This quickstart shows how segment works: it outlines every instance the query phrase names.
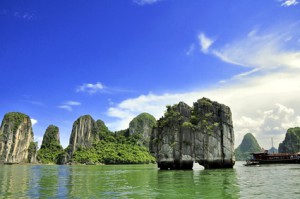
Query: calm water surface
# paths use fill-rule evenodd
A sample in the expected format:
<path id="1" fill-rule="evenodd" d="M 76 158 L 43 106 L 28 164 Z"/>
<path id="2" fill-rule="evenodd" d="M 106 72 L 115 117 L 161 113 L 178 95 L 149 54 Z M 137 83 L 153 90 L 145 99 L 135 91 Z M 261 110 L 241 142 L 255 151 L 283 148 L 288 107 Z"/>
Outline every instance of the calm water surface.
<path id="1" fill-rule="evenodd" d="M 194 170 L 188 171 L 161 171 L 157 169 L 156 165 L 117 165 L 95 166 L 85 166 L 25 165 L 0 165 L 0 198 L 289 198 L 300 198 L 300 164 L 290 165 L 271 165 L 256 167 L 244 167 L 241 162 L 237 162 L 234 169 L 210 170 L 205 170 L 201 167 L 195 164 Z"/>

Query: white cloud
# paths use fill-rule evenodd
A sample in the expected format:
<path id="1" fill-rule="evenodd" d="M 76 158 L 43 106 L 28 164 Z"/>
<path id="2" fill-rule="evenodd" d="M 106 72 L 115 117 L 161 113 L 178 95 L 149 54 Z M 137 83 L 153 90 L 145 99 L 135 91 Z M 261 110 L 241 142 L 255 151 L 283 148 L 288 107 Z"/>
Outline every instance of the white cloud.
<path id="1" fill-rule="evenodd" d="M 35 18 L 35 14 L 32 13 L 22 12 L 15 11 L 13 14 L 14 17 L 21 19 L 28 20 L 28 21 L 33 19 Z"/>
<path id="2" fill-rule="evenodd" d="M 191 44 L 188 49 L 189 50 L 186 50 L 185 54 L 188 56 L 194 55 L 193 54 L 195 50 L 195 44 Z"/>
<path id="3" fill-rule="evenodd" d="M 159 1 L 162 1 L 160 0 L 133 0 L 133 2 L 139 5 L 148 5 L 156 3 Z"/>
<path id="4" fill-rule="evenodd" d="M 35 119 L 31 118 L 30 121 L 31 119 L 32 126 L 33 126 L 39 122 Z"/>
<path id="5" fill-rule="evenodd" d="M 63 104 L 65 104 L 71 106 L 77 106 L 81 105 L 81 103 L 76 101 L 68 101 Z"/>
<path id="6" fill-rule="evenodd" d="M 286 28 L 279 31 L 269 31 L 275 33 L 269 34 L 267 33 L 258 35 L 258 32 L 246 35 L 245 37 L 230 43 L 219 49 L 209 49 L 208 53 L 215 55 L 215 51 L 219 53 L 218 58 L 227 57 L 223 61 L 231 63 L 235 63 L 250 68 L 248 72 L 236 75 L 229 80 L 224 80 L 223 84 L 219 84 L 214 87 L 182 93 L 167 93 L 159 95 L 151 93 L 122 101 L 118 104 L 112 105 L 108 110 L 108 115 L 117 118 L 116 122 L 110 124 L 110 128 L 117 130 L 123 129 L 128 127 L 128 122 L 135 116 L 142 112 L 148 112 L 154 115 L 157 119 L 163 115 L 166 105 L 177 103 L 180 101 L 184 101 L 190 105 L 195 101 L 204 96 L 229 106 L 232 109 L 234 126 L 236 138 L 236 147 L 239 145 L 245 133 L 251 132 L 255 134 L 260 144 L 265 148 L 271 148 L 271 137 L 273 137 L 275 146 L 282 142 L 285 133 L 288 128 L 300 125 L 300 109 L 299 105 L 300 93 L 300 63 L 299 59 L 300 51 L 300 46 L 293 45 L 290 40 L 286 46 L 283 40 L 290 34 L 292 36 L 300 32 L 296 29 Z M 288 32 L 279 32 L 283 30 Z"/>
<path id="7" fill-rule="evenodd" d="M 73 110 L 71 106 L 67 105 L 61 105 L 56 107 L 63 109 L 64 109 L 70 112 Z"/>
<path id="8" fill-rule="evenodd" d="M 201 50 L 203 53 L 207 53 L 211 45 L 213 44 L 214 40 L 211 39 L 207 37 L 204 33 L 200 33 L 198 36 L 199 41 L 201 49 Z"/>
<path id="9" fill-rule="evenodd" d="M 237 65 L 248 67 L 256 68 L 275 69 L 284 66 L 294 68 L 300 68 L 300 51 L 286 51 L 282 52 L 279 47 L 280 41 L 272 37 L 268 38 L 270 39 L 264 38 L 258 38 L 239 41 L 235 43 L 230 44 L 226 47 L 222 49 L 213 51 L 213 54 L 218 57 L 225 62 Z"/>
<path id="10" fill-rule="evenodd" d="M 298 4 L 298 1 L 296 0 L 281 0 L 282 3 L 282 1 L 284 2 L 280 5 L 285 7 L 294 6 Z"/>
<path id="11" fill-rule="evenodd" d="M 249 117 L 243 116 L 235 120 L 235 130 L 239 132 L 243 132 L 243 134 L 250 132 L 256 135 L 263 143 L 267 142 L 271 143 L 270 139 L 274 137 L 277 143 L 282 142 L 285 136 L 284 134 L 288 128 L 298 126 L 300 126 L 300 116 L 295 113 L 294 109 L 290 108 L 278 103 L 275 103 L 271 110 L 262 111 L 258 111 L 255 117 Z M 277 147 L 279 146 L 274 146 Z"/>
<path id="12" fill-rule="evenodd" d="M 271 146 L 270 138 L 273 137 L 277 146 L 281 141 L 286 131 L 289 127 L 293 127 L 299 124 L 300 107 L 298 105 L 298 100 L 300 97 L 300 82 L 299 84 L 300 73 L 291 74 L 285 74 L 278 73 L 266 76 L 249 78 L 245 81 L 236 80 L 230 84 L 225 83 L 222 87 L 203 90 L 198 90 L 193 92 L 156 95 L 151 93 L 147 95 L 142 95 L 138 97 L 125 100 L 118 104 L 109 108 L 108 115 L 117 119 L 114 123 L 110 123 L 109 126 L 112 130 L 118 130 L 128 128 L 128 125 L 132 118 L 143 112 L 147 112 L 153 115 L 158 119 L 163 115 L 166 105 L 174 104 L 183 101 L 192 106 L 192 102 L 204 96 L 227 105 L 231 108 L 233 115 L 234 126 L 236 137 L 236 146 L 240 143 L 245 133 L 251 132 L 255 134 L 261 145 L 267 148 Z M 270 130 L 266 131 L 267 126 L 275 131 Z M 279 114 L 278 118 L 275 117 Z"/>
<path id="13" fill-rule="evenodd" d="M 56 107 L 63 109 L 64 109 L 70 112 L 73 110 L 73 106 L 80 106 L 81 104 L 80 102 L 74 101 L 67 101 L 63 103 L 62 104 L 62 105 Z"/>
<path id="14" fill-rule="evenodd" d="M 103 91 L 105 88 L 105 86 L 99 82 L 98 82 L 94 84 L 90 83 L 85 83 L 80 86 L 77 87 L 76 92 L 85 92 L 91 94 L 95 94 L 95 93 Z"/>
<path id="15" fill-rule="evenodd" d="M 295 36 L 300 33 L 299 24 L 292 24 L 294 25 L 283 27 L 277 27 L 277 31 L 272 29 L 267 32 L 259 34 L 257 29 L 252 31 L 242 38 L 229 43 L 222 47 L 218 49 L 212 49 L 207 53 L 209 53 L 217 57 L 223 61 L 228 63 L 245 67 L 252 68 L 251 70 L 243 74 L 236 75 L 236 78 L 240 78 L 252 74 L 256 72 L 270 72 L 273 70 L 291 70 L 300 68 L 300 51 L 299 46 L 295 40 Z"/>

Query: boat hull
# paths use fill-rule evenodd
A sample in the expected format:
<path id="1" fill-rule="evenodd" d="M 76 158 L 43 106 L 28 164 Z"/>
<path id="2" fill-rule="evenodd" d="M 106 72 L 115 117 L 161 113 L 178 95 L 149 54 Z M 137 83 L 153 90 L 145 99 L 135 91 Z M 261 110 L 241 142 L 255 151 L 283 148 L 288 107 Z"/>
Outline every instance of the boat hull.
<path id="1" fill-rule="evenodd" d="M 258 160 L 258 164 L 295 164 L 300 163 L 300 161 L 297 159 L 289 159 L 287 160 Z"/>

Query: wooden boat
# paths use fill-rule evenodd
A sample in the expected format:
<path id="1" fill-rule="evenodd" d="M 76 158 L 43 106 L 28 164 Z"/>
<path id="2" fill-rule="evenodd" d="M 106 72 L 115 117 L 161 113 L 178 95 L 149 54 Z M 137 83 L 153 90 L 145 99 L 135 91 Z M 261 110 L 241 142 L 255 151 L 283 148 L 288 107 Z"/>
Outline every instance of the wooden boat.
<path id="1" fill-rule="evenodd" d="M 291 154 L 289 153 L 279 153 L 269 154 L 268 151 L 264 151 L 264 152 L 251 153 L 251 158 L 247 160 L 245 166 L 255 165 L 264 164 L 291 164 L 300 163 L 300 153 Z"/>
<path id="2" fill-rule="evenodd" d="M 19 164 L 19 162 L 4 162 L 4 165 L 10 165 Z"/>

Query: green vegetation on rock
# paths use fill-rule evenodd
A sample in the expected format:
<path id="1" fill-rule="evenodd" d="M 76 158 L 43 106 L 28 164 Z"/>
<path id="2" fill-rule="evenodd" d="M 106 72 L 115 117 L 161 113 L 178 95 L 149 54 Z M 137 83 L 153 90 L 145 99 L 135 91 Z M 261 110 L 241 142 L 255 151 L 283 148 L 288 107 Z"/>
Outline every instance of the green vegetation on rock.
<path id="1" fill-rule="evenodd" d="M 146 124 L 152 127 L 156 125 L 156 119 L 151 115 L 147 113 L 141 113 L 130 122 L 129 127 L 130 128 L 135 128 L 131 130 L 133 130 L 136 131 L 132 133 L 142 133 L 144 131 L 143 126 L 144 128 L 144 124 Z"/>
<path id="2" fill-rule="evenodd" d="M 234 164 L 234 135 L 230 108 L 224 105 L 206 98 L 202 98 L 193 103 L 192 107 L 182 101 L 172 106 L 167 106 L 164 116 L 157 121 L 157 125 L 152 132 L 149 150 L 157 158 L 158 167 L 162 169 L 186 169 L 192 167 L 192 162 L 195 161 L 207 168 L 231 168 Z"/>
<path id="3" fill-rule="evenodd" d="M 279 145 L 279 149 L 278 149 L 280 153 L 295 153 L 300 152 L 300 127 L 294 127 L 296 128 L 292 128 L 288 129 L 287 134 L 286 132 L 285 140 Z"/>
<path id="4" fill-rule="evenodd" d="M 77 144 L 76 149 L 72 151 L 72 147 L 71 142 L 67 149 L 65 149 L 63 153 L 58 154 L 57 163 L 62 164 L 69 162 L 86 163 L 122 164 L 127 164 L 148 163 L 155 162 L 155 158 L 151 156 L 146 145 L 147 139 L 152 131 L 152 127 L 156 124 L 155 118 L 149 114 L 145 113 L 142 113 L 131 121 L 129 129 L 113 132 L 109 131 L 104 122 L 98 119 L 95 123 L 91 116 L 87 116 L 79 117 L 88 120 L 78 120 L 76 125 L 81 126 L 80 122 L 91 121 L 91 129 L 97 131 L 91 134 L 95 137 L 92 139 L 87 139 L 87 137 L 81 137 L 77 139 L 86 140 L 85 144 Z M 89 126 L 85 128 L 77 128 L 77 135 L 89 136 Z"/>
<path id="5" fill-rule="evenodd" d="M 173 124 L 181 123 L 183 118 L 183 117 L 180 112 L 180 106 L 188 106 L 182 102 L 178 103 L 180 104 L 175 104 L 172 106 L 168 105 L 166 106 L 167 110 L 165 111 L 164 116 L 157 121 L 157 127 L 162 128 L 166 126 L 171 126 Z"/>
<path id="6" fill-rule="evenodd" d="M 60 145 L 59 134 L 59 128 L 57 126 L 51 125 L 46 129 L 46 130 L 45 134 L 44 134 L 42 143 L 41 148 L 48 148 L 52 146 L 50 145 Z"/>
<path id="7" fill-rule="evenodd" d="M 73 155 L 72 160 L 73 162 L 84 163 L 90 163 L 90 162 L 94 163 L 115 164 L 131 164 L 152 163 L 156 162 L 153 156 L 152 157 L 146 148 L 136 144 L 137 140 L 134 136 L 130 136 L 126 138 L 125 136 L 118 134 L 115 136 L 109 136 L 103 140 L 96 142 L 89 148 L 78 148 Z"/>
<path id="8" fill-rule="evenodd" d="M 22 113 L 16 112 L 8 112 L 4 117 L 1 124 L 0 131 L 0 161 L 9 162 L 28 162 L 35 161 L 36 154 L 36 150 L 34 149 L 33 140 L 33 135 L 31 122 L 29 116 Z"/>
<path id="9" fill-rule="evenodd" d="M 110 132 L 108 128 L 102 120 L 98 120 L 96 121 L 97 127 L 97 131 L 99 134 L 100 139 L 102 139 L 106 137 L 106 136 L 110 134 Z"/>
<path id="10" fill-rule="evenodd" d="M 22 113 L 18 112 L 10 112 L 6 114 L 5 114 L 4 118 L 2 122 L 2 123 L 4 122 L 8 122 L 6 123 L 12 122 L 14 124 L 13 129 L 14 133 L 16 131 L 19 126 L 23 121 L 27 119 L 27 120 L 31 121 L 30 120 L 29 116 L 26 115 Z"/>
<path id="11" fill-rule="evenodd" d="M 57 163 L 58 159 L 58 157 L 62 152 L 63 154 L 63 149 L 61 145 L 60 146 L 59 133 L 59 128 L 53 125 L 50 125 L 46 130 L 45 135 L 44 133 L 43 141 L 41 147 L 41 148 L 38 152 L 37 159 L 42 163 Z"/>
<path id="12" fill-rule="evenodd" d="M 143 146 L 144 146 L 149 149 L 150 134 L 151 136 L 152 130 L 156 125 L 156 119 L 151 115 L 147 113 L 142 113 L 135 117 L 129 124 L 129 135 L 134 136 L 137 140 L 138 145 Z"/>
<path id="13" fill-rule="evenodd" d="M 236 160 L 240 161 L 245 160 L 250 157 L 249 156 L 249 155 L 254 152 L 260 152 L 261 150 L 261 148 L 256 139 L 251 133 L 247 133 L 244 137 L 241 143 L 235 150 L 235 154 Z"/>

